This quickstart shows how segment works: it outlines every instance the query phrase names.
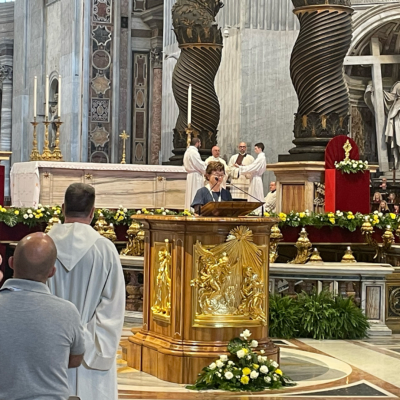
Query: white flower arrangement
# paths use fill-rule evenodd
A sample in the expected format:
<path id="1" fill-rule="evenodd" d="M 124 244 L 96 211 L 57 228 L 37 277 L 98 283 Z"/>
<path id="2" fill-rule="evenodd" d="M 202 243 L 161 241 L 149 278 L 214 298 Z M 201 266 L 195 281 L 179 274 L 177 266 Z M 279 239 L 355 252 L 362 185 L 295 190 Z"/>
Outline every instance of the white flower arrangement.
<path id="1" fill-rule="evenodd" d="M 261 391 L 267 389 L 278 389 L 284 386 L 294 386 L 295 384 L 280 370 L 277 361 L 269 360 L 267 356 L 260 355 L 253 350 L 260 344 L 255 340 L 247 340 L 251 335 L 250 330 L 246 330 L 237 338 L 233 339 L 229 342 L 227 350 L 231 355 L 220 355 L 219 358 L 203 369 L 194 385 L 187 386 L 188 389 L 197 390 L 211 390 L 244 391 Z M 265 354 L 265 350 L 258 353 Z"/>
<path id="2" fill-rule="evenodd" d="M 368 170 L 368 161 L 357 160 L 353 160 L 347 159 L 349 160 L 345 160 L 338 162 L 336 160 L 334 164 L 336 169 L 341 171 L 343 173 L 348 173 L 346 174 L 362 172 Z"/>

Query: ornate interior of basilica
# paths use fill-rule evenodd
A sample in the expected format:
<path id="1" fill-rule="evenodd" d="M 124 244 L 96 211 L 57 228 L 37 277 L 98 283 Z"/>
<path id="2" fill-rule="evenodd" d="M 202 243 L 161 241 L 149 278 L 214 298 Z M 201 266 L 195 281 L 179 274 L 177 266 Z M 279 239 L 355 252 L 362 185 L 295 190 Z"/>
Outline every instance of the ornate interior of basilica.
<path id="1" fill-rule="evenodd" d="M 400 398 L 400 163 L 400 1 L 391 0 L 0 0 L 0 287 L 16 276 L 8 261 L 24 237 L 67 224 L 63 205 L 67 188 L 78 182 L 96 189 L 92 227 L 115 251 L 124 276 L 125 316 L 115 360 L 119 399 L 267 398 Z M 197 209 L 194 199 L 201 190 L 210 198 Z"/>

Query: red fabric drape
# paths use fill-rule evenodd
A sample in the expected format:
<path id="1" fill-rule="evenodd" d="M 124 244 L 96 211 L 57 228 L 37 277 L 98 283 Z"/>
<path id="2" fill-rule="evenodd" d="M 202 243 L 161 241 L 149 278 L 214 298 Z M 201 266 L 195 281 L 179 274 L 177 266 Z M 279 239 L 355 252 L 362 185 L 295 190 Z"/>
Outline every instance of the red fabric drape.
<path id="1" fill-rule="evenodd" d="M 355 160 L 359 160 L 359 152 L 358 147 L 354 140 L 344 135 L 340 135 L 331 139 L 326 148 L 325 157 L 325 169 L 335 169 L 335 164 L 334 166 L 335 161 L 339 162 L 345 159 L 345 152 L 343 147 L 348 139 L 353 149 L 350 152 L 350 159 Z"/>

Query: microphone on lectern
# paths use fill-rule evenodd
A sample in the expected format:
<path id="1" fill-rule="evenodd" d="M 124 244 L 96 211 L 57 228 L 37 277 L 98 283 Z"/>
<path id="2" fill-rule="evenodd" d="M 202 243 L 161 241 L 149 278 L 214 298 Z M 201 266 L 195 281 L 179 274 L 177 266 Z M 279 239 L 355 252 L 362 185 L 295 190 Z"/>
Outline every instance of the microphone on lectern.
<path id="1" fill-rule="evenodd" d="M 262 217 L 264 217 L 264 206 L 265 202 L 260 200 L 244 190 L 235 185 L 231 183 L 229 184 L 234 187 L 247 195 L 251 197 L 257 201 L 261 204 L 262 212 Z"/>

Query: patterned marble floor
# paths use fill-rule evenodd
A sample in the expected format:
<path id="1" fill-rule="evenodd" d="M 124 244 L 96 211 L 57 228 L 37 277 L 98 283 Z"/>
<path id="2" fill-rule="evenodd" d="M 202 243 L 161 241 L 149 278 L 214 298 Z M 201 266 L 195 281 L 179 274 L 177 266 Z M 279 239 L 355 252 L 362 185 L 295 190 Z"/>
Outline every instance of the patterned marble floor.
<path id="1" fill-rule="evenodd" d="M 154 377 L 125 366 L 123 359 L 119 361 L 120 365 L 118 376 L 119 392 L 119 399 L 180 399 L 200 399 L 204 400 L 211 399 L 223 400 L 228 399 L 284 399 L 288 400 L 307 399 L 329 400 L 334 399 L 383 399 L 400 398 L 400 334 L 392 337 L 374 338 L 358 341 L 319 341 L 307 339 L 297 340 L 273 340 L 281 349 L 281 366 L 287 375 L 291 376 L 297 383 L 296 387 L 283 390 L 257 393 L 195 392 L 185 389 L 184 385 L 174 384 L 159 380 Z M 139 321 L 132 320 L 125 326 L 123 336 L 130 336 L 130 328 L 140 326 Z"/>

